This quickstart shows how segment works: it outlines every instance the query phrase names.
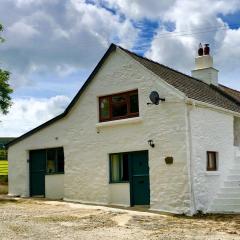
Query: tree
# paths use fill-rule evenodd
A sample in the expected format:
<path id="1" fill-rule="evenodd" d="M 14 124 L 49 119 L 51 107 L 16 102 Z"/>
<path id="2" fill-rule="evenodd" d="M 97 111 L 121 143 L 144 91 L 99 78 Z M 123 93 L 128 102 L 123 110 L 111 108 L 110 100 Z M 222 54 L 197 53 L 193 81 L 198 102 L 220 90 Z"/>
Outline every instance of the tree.
<path id="1" fill-rule="evenodd" d="M 13 91 L 9 84 L 10 73 L 8 71 L 0 69 L 0 112 L 4 113 L 2 114 L 7 114 L 8 112 L 8 110 L 11 105 L 12 104 L 10 95 Z M 3 27 L 0 23 L 0 32 L 4 31 L 3 30 Z M 0 43 L 4 42 L 4 40 L 0 35 Z"/>

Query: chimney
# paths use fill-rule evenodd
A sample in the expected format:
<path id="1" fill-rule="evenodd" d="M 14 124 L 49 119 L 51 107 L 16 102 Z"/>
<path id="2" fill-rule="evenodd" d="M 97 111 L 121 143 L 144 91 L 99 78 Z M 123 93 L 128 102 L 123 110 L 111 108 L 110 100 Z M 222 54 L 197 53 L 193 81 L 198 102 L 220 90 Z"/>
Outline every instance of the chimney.
<path id="1" fill-rule="evenodd" d="M 198 55 L 199 56 L 195 57 L 195 68 L 196 69 L 192 70 L 192 77 L 197 78 L 203 81 L 208 84 L 218 85 L 218 70 L 213 67 L 213 59 L 211 55 L 210 56 L 210 51 L 209 44 L 205 44 L 203 49 L 201 42 L 199 45 L 198 54 Z"/>

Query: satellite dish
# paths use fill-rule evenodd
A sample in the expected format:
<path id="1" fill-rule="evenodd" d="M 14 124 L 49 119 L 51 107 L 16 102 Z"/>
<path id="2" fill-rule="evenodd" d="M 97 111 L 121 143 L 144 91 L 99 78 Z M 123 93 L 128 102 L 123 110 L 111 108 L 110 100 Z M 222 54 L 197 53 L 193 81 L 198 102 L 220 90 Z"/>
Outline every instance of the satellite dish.
<path id="1" fill-rule="evenodd" d="M 149 96 L 150 100 L 151 100 L 152 104 L 158 105 L 160 101 L 161 99 L 161 101 L 165 101 L 165 98 L 160 98 L 158 92 L 156 91 L 152 91 Z"/>

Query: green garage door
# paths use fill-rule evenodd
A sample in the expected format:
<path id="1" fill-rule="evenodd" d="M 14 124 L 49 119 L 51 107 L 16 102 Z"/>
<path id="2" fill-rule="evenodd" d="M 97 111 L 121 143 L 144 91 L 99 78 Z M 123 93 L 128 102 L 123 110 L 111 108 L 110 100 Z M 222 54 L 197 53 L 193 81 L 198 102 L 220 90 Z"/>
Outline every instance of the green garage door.
<path id="1" fill-rule="evenodd" d="M 46 159 L 46 150 L 31 150 L 30 153 L 29 165 L 30 169 L 30 196 L 45 196 L 45 179 Z"/>

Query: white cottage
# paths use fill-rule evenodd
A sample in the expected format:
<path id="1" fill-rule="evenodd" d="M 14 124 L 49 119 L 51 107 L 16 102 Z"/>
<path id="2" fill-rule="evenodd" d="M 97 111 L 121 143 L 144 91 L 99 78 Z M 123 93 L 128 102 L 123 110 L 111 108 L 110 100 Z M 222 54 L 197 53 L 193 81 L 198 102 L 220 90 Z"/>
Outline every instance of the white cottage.
<path id="1" fill-rule="evenodd" d="M 238 147 L 240 143 L 240 92 L 218 84 L 217 70 L 213 68 L 213 62 L 208 47 L 199 50 L 199 54 L 196 58 L 196 67 L 192 72 L 192 77 L 150 60 L 139 56 L 120 47 L 112 44 L 78 93 L 64 112 L 58 116 L 14 140 L 8 146 L 9 170 L 9 195 L 25 197 L 34 196 L 44 196 L 49 198 L 70 200 L 85 203 L 120 205 L 124 206 L 149 205 L 150 209 L 174 213 L 194 214 L 199 211 L 206 212 L 240 212 L 240 156 Z M 161 99 L 154 95 L 151 103 L 149 96 L 153 91 L 157 92 Z"/>

